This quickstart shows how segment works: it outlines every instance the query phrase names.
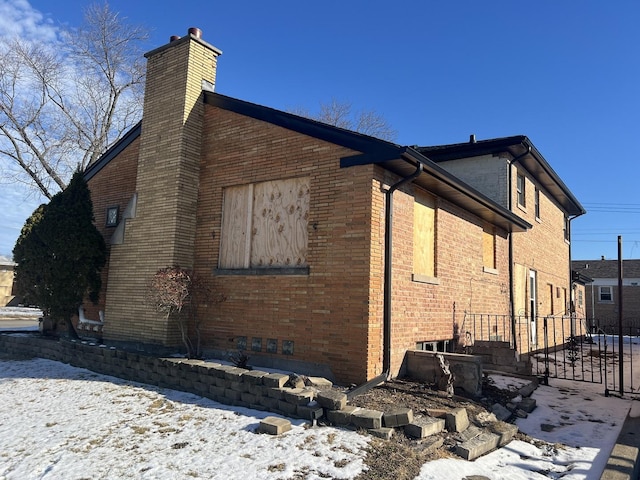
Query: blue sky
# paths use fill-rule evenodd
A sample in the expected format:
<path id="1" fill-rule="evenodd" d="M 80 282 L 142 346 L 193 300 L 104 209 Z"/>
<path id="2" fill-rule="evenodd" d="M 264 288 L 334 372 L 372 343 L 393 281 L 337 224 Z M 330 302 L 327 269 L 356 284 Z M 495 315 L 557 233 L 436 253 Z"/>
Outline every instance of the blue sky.
<path id="1" fill-rule="evenodd" d="M 315 110 L 320 102 L 335 99 L 351 102 L 355 109 L 373 109 L 385 117 L 398 132 L 397 143 L 408 145 L 433 145 L 466 142 L 473 133 L 478 140 L 522 134 L 528 136 L 589 213 L 573 221 L 572 255 L 574 259 L 617 258 L 617 235 L 623 235 L 623 258 L 640 258 L 640 201 L 637 197 L 640 147 L 637 143 L 640 112 L 640 27 L 640 3 L 636 1 L 540 0 L 535 2 L 499 1 L 389 1 L 367 0 L 307 2 L 301 1 L 134 1 L 113 0 L 108 4 L 131 22 L 148 27 L 152 32 L 148 50 L 167 43 L 171 35 L 184 35 L 189 27 L 200 27 L 204 39 L 224 51 L 218 62 L 216 92 L 275 108 L 286 109 L 302 106 Z M 8 8 L 21 8 L 16 22 L 24 22 L 23 35 L 45 35 L 49 29 L 80 24 L 83 8 L 91 2 L 80 0 L 0 0 L 0 30 Z M 22 189 L 0 184 L 0 254 L 10 254 L 21 227 L 39 200 Z"/>

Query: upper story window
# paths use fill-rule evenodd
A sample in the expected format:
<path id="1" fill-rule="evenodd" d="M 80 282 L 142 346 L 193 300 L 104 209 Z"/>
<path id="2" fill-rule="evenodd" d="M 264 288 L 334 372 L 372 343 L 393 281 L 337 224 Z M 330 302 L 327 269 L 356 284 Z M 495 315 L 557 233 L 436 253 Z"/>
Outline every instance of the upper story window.
<path id="1" fill-rule="evenodd" d="M 612 302 L 613 300 L 612 287 L 610 286 L 600 286 L 599 289 L 599 301 L 602 302 Z"/>
<path id="2" fill-rule="evenodd" d="M 570 223 L 569 219 L 565 214 L 564 221 L 564 238 L 568 243 L 570 240 Z"/>
<path id="3" fill-rule="evenodd" d="M 224 189 L 219 268 L 224 269 L 297 268 L 307 266 L 309 200 L 310 196 L 309 178 L 296 178 L 229 187 Z"/>
<path id="4" fill-rule="evenodd" d="M 540 219 L 540 190 L 537 188 L 535 188 L 534 203 L 535 201 L 535 218 Z"/>
<path id="5" fill-rule="evenodd" d="M 521 174 L 517 174 L 517 200 L 519 206 L 526 207 L 525 184 L 526 184 L 525 180 L 525 176 Z"/>

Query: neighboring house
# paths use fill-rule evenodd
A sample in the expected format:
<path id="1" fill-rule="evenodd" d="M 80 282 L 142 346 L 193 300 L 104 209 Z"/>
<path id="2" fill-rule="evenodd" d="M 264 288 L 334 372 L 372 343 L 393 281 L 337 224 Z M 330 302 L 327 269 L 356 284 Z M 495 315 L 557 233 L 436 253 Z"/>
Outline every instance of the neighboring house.
<path id="1" fill-rule="evenodd" d="M 328 376 L 344 383 L 359 383 L 381 375 L 398 375 L 407 349 L 451 349 L 460 334 L 466 311 L 510 314 L 510 238 L 531 230 L 534 222 L 439 166 L 419 151 L 213 92 L 217 59 L 221 52 L 201 39 L 199 29 L 190 29 L 189 34 L 149 53 L 143 120 L 86 171 L 97 224 L 110 247 L 99 306 L 85 305 L 87 319 L 95 319 L 104 311 L 103 339 L 161 345 L 180 345 L 178 328 L 144 302 L 149 280 L 158 269 L 172 265 L 192 268 L 226 299 L 223 303 L 198 306 L 204 347 L 215 355 L 244 348 L 255 365 L 272 366 Z"/>
<path id="2" fill-rule="evenodd" d="M 420 152 L 457 177 L 466 182 L 533 226 L 526 231 L 509 236 L 509 255 L 511 295 L 511 311 L 516 315 L 514 328 L 521 339 L 518 350 L 522 352 L 539 349 L 542 345 L 540 317 L 570 315 L 572 289 L 570 256 L 570 226 L 573 219 L 585 213 L 582 206 L 532 143 L 525 135 L 478 141 L 472 135 L 468 143 L 418 148 Z"/>
<path id="3" fill-rule="evenodd" d="M 14 298 L 12 294 L 14 281 L 14 268 L 16 264 L 8 258 L 4 256 L 0 256 L 0 307 L 5 306 Z"/>
<path id="4" fill-rule="evenodd" d="M 607 260 L 603 258 L 599 260 L 572 260 L 573 269 L 579 274 L 590 277 L 591 281 L 586 284 L 584 303 L 586 310 L 586 317 L 591 328 L 601 328 L 606 329 L 617 328 L 619 321 L 619 260 Z M 628 259 L 622 261 L 622 294 L 623 300 L 622 317 L 623 329 L 631 329 L 634 336 L 640 332 L 640 259 Z"/>

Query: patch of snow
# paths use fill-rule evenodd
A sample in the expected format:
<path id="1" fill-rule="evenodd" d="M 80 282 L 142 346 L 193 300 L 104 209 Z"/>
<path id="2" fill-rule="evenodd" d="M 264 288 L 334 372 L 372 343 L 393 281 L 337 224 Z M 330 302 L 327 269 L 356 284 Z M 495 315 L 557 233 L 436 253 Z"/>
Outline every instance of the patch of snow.
<path id="1" fill-rule="evenodd" d="M 0 361 L 0 452 L 0 478 L 8 480 L 39 478 L 55 479 L 82 478 L 260 479 L 287 478 L 299 475 L 305 478 L 353 478 L 363 470 L 364 450 L 370 438 L 355 432 L 329 427 L 308 427 L 303 420 L 292 420 L 292 430 L 278 437 L 254 433 L 261 419 L 274 414 L 243 408 L 231 407 L 191 394 L 129 382 L 49 360 L 36 359 L 27 361 Z"/>

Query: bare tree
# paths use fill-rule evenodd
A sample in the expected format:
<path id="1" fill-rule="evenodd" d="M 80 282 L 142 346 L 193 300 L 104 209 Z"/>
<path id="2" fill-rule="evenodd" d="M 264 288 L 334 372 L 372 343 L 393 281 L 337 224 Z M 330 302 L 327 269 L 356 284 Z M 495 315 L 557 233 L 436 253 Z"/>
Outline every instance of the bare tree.
<path id="1" fill-rule="evenodd" d="M 320 110 L 316 113 L 312 113 L 307 109 L 303 107 L 297 107 L 287 110 L 291 113 L 338 127 L 350 130 L 389 141 L 394 141 L 397 135 L 397 133 L 383 116 L 372 110 L 368 110 L 354 111 L 351 102 L 341 101 L 333 99 L 331 101 L 320 104 Z"/>
<path id="2" fill-rule="evenodd" d="M 128 24 L 106 4 L 93 4 L 85 10 L 84 24 L 77 29 L 60 32 L 57 39 L 44 41 L 16 38 L 0 37 L 0 164 L 4 181 L 21 182 L 34 186 L 50 200 L 56 192 L 65 188 L 69 179 L 76 170 L 83 169 L 96 159 L 141 118 L 145 69 L 142 59 L 142 47 L 149 34 L 144 28 Z"/>

